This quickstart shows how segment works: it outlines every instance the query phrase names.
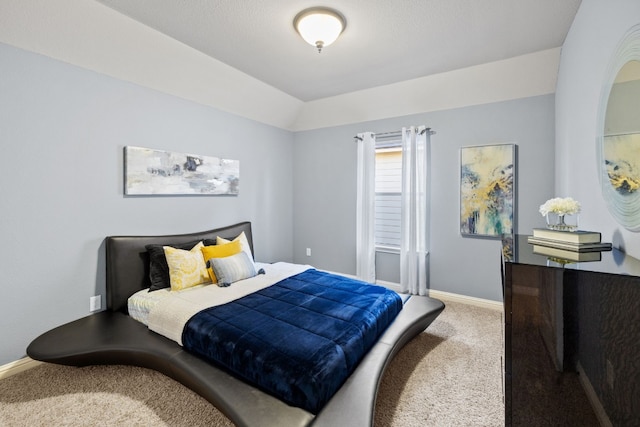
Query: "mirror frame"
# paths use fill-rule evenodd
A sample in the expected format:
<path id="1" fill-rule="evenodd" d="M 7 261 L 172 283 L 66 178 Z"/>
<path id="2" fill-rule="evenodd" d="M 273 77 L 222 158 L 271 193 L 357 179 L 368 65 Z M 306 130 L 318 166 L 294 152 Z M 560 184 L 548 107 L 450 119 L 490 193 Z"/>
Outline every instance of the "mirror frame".
<path id="1" fill-rule="evenodd" d="M 618 223 L 627 229 L 634 232 L 640 231 L 640 192 L 627 195 L 622 195 L 615 190 L 611 184 L 605 165 L 604 150 L 604 136 L 606 113 L 611 90 L 618 74 L 624 65 L 631 61 L 640 61 L 640 24 L 637 24 L 627 31 L 619 43 L 611 58 L 609 66 L 605 73 L 605 78 L 600 98 L 598 114 L 596 145 L 596 157 L 598 174 L 602 195 L 609 211 Z"/>

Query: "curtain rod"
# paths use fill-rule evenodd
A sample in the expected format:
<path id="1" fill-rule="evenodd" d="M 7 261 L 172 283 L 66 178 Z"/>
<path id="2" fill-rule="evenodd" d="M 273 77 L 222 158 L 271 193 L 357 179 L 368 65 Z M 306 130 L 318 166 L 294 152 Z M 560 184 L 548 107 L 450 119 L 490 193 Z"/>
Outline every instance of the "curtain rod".
<path id="1" fill-rule="evenodd" d="M 401 130 L 397 130 L 397 131 L 386 132 L 376 133 L 374 132 L 375 135 L 379 137 L 383 137 L 400 136 L 402 132 Z M 431 128 L 424 128 L 420 133 L 421 135 L 428 131 L 431 136 L 437 132 L 431 130 Z M 361 138 L 356 135 L 354 139 L 358 140 L 362 140 L 362 138 Z"/>

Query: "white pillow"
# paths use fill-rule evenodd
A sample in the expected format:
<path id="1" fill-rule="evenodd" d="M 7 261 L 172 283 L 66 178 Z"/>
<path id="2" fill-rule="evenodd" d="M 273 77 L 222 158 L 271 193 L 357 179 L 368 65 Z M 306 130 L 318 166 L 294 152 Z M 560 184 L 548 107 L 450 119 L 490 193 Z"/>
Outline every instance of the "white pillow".
<path id="1" fill-rule="evenodd" d="M 252 253 L 251 248 L 243 230 L 233 241 L 240 240 L 241 250 L 248 255 L 250 260 L 254 260 Z M 231 242 L 230 240 L 217 236 L 216 243 L 218 245 Z"/>

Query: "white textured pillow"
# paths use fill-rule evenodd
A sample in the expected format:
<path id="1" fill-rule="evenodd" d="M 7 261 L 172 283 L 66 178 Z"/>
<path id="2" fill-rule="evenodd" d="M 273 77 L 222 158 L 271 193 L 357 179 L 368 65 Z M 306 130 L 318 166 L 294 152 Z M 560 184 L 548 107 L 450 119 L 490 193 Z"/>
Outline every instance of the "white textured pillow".
<path id="1" fill-rule="evenodd" d="M 178 249 L 168 246 L 163 246 L 163 248 L 169 269 L 169 274 L 172 291 L 180 290 L 195 286 L 204 283 L 210 283 L 211 281 L 207 271 L 203 255 L 201 250 L 204 246 L 203 242 L 198 242 L 190 251 Z"/>
<path id="2" fill-rule="evenodd" d="M 209 261 L 214 272 L 218 280 L 218 286 L 225 287 L 237 281 L 253 277 L 257 274 L 254 264 L 245 251 L 240 253 L 230 256 L 222 258 L 211 258 Z"/>
<path id="3" fill-rule="evenodd" d="M 232 240 L 235 241 L 240 240 L 241 250 L 247 254 L 251 260 L 255 260 L 252 253 L 251 248 L 243 230 L 236 238 Z M 230 240 L 222 238 L 217 235 L 216 242 L 217 245 L 223 244 L 231 242 Z"/>

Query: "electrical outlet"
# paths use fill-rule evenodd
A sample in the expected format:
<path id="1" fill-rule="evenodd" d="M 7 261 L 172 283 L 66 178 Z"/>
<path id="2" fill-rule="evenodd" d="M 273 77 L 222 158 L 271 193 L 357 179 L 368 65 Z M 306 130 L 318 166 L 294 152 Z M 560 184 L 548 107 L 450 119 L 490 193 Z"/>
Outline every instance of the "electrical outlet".
<path id="1" fill-rule="evenodd" d="M 97 311 L 101 309 L 101 296 L 99 295 L 97 296 L 90 297 L 90 312 L 92 312 Z"/>
<path id="2" fill-rule="evenodd" d="M 311 255 L 311 248 L 306 248 L 306 256 L 310 257 Z"/>

